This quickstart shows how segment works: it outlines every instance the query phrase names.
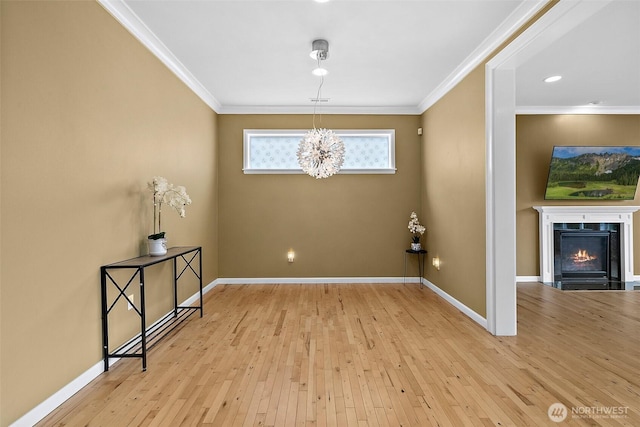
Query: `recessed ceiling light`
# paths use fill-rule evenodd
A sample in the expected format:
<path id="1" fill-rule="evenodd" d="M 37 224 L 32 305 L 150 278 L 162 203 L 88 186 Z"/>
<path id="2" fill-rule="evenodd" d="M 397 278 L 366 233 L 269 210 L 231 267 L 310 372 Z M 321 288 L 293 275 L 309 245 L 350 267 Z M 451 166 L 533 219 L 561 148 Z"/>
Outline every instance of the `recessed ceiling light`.
<path id="1" fill-rule="evenodd" d="M 314 0 L 315 2 L 320 3 L 325 3 L 329 1 L 330 0 Z"/>
<path id="2" fill-rule="evenodd" d="M 328 72 L 326 69 L 319 67 L 312 70 L 312 74 L 316 75 L 317 76 L 324 76 L 328 74 Z"/>
<path id="3" fill-rule="evenodd" d="M 545 84 L 546 83 L 549 83 L 556 82 L 562 79 L 562 76 L 558 75 L 554 75 L 556 76 L 551 76 L 544 79 Z"/>

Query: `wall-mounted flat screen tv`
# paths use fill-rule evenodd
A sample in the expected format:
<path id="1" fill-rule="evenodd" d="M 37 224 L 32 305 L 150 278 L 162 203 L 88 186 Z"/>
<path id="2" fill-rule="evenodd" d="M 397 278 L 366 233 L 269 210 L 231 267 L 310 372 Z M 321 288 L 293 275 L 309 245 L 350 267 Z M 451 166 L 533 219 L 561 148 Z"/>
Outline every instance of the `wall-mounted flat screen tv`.
<path id="1" fill-rule="evenodd" d="M 640 173 L 640 146 L 557 146 L 553 149 L 545 196 L 546 200 L 574 200 L 578 199 L 603 200 L 634 200 Z"/>

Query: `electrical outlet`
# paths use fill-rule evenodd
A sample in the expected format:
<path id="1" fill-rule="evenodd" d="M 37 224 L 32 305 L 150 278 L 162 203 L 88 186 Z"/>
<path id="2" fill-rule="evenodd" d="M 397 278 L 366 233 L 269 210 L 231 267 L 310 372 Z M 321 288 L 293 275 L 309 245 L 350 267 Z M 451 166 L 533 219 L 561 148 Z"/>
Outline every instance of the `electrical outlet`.
<path id="1" fill-rule="evenodd" d="M 134 303 L 134 295 L 132 294 L 128 296 L 129 301 L 127 301 L 127 309 L 129 310 L 133 309 L 132 303 Z"/>

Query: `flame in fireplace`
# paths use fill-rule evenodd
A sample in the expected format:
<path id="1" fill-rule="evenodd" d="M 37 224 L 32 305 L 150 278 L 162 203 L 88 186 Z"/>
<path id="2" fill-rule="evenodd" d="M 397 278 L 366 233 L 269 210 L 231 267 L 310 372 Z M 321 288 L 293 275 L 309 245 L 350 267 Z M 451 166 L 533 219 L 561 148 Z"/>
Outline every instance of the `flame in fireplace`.
<path id="1" fill-rule="evenodd" d="M 578 263 L 582 263 L 591 261 L 596 259 L 598 258 L 594 255 L 590 255 L 587 251 L 587 250 L 580 249 L 571 257 L 574 262 Z"/>

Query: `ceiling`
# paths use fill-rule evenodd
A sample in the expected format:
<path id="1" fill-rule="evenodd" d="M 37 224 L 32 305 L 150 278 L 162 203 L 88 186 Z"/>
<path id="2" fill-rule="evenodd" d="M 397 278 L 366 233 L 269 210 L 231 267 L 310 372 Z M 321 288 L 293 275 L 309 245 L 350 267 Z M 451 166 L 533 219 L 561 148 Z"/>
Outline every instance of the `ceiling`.
<path id="1" fill-rule="evenodd" d="M 516 68 L 516 103 L 520 112 L 586 112 L 590 109 L 614 113 L 640 113 L 640 0 L 623 0 L 607 1 L 599 0 L 586 7 L 592 8 L 587 16 L 579 16 L 563 23 L 563 29 L 550 27 L 549 32 L 562 33 L 557 37 L 550 38 L 539 52 Z M 563 79 L 555 83 L 544 83 L 543 78 L 553 75 L 562 75 Z"/>
<path id="2" fill-rule="evenodd" d="M 311 113 L 321 80 L 310 72 L 318 64 L 309 57 L 312 41 L 320 37 L 329 41 L 329 56 L 322 66 L 330 71 L 322 84 L 320 109 L 326 113 L 420 114 L 476 66 L 510 34 L 546 3 L 542 0 L 335 0 L 324 3 L 305 0 L 100 0 L 104 7 L 149 48 L 218 113 Z M 536 110 L 565 108 L 600 101 L 595 108 L 640 106 L 640 0 L 620 0 L 610 3 L 600 0 L 606 6 L 517 68 L 517 105 L 526 109 Z M 552 85 L 543 85 L 541 80 L 551 74 L 562 74 L 564 79 Z"/>

